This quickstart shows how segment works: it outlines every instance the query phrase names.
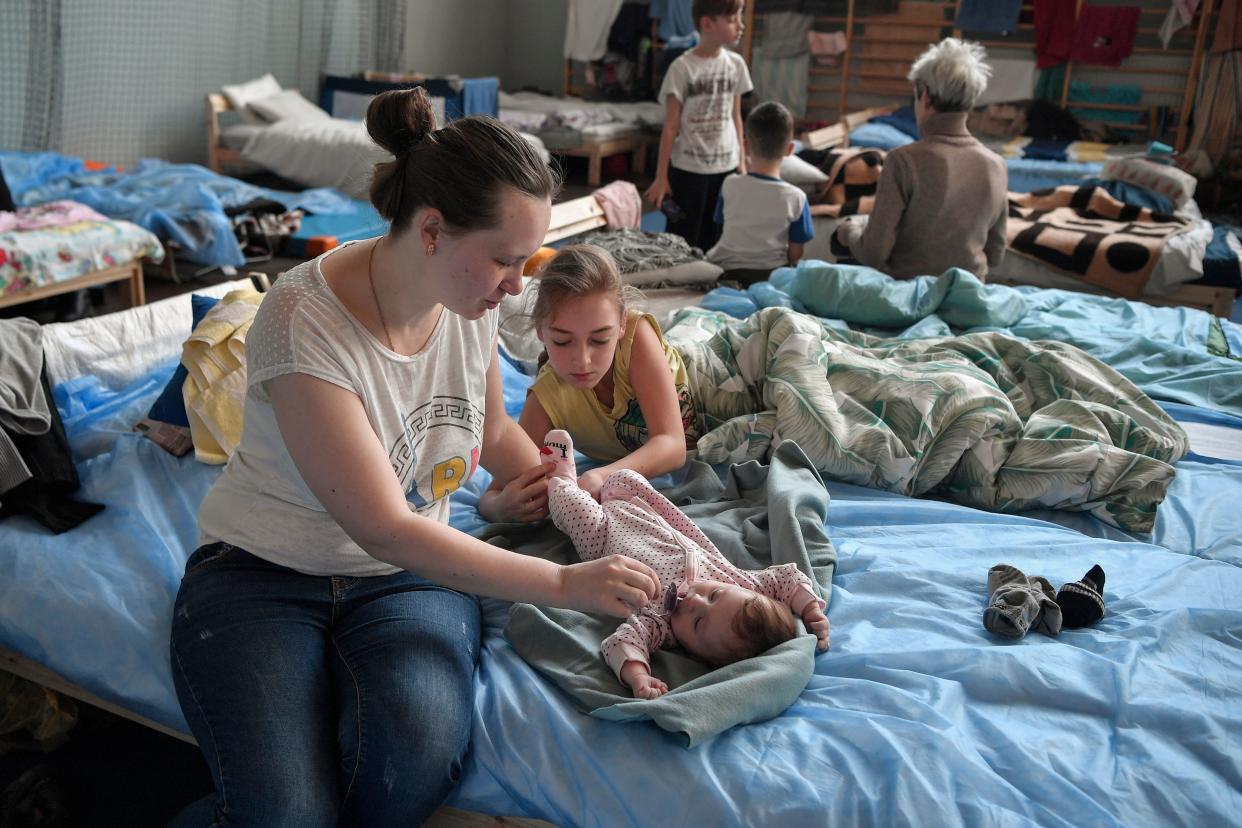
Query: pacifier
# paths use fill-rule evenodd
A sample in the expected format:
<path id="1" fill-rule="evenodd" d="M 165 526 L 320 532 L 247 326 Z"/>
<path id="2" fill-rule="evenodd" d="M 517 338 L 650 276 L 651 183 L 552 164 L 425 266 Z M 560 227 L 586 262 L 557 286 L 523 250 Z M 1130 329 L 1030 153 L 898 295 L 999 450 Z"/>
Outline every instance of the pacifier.
<path id="1" fill-rule="evenodd" d="M 688 595 L 689 585 L 688 581 L 683 580 L 679 583 L 671 586 L 667 589 L 664 600 L 664 610 L 666 614 L 672 614 L 680 603 Z"/>

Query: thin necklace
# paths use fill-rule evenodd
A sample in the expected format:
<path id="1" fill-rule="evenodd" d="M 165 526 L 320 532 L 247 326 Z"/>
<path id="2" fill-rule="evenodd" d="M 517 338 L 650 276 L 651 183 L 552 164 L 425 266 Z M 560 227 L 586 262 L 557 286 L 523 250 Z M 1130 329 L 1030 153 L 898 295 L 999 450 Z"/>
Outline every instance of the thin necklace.
<path id="1" fill-rule="evenodd" d="M 370 286 L 373 300 L 376 307 L 389 350 L 396 352 L 393 344 L 376 291 L 373 279 L 373 262 L 375 251 L 380 241 L 377 238 L 370 251 L 368 259 L 368 279 Z"/>

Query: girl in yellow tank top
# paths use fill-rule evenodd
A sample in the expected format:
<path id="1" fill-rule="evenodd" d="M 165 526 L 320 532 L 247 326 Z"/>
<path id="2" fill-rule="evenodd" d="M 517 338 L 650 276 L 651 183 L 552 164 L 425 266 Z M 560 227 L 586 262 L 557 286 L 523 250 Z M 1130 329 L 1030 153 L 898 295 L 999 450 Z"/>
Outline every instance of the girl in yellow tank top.
<path id="1" fill-rule="evenodd" d="M 580 451 L 609 465 L 581 474 L 578 485 L 595 495 L 610 472 L 627 467 L 648 478 L 681 467 L 701 433 L 701 425 L 688 384 L 687 373 L 680 352 L 666 341 L 654 317 L 628 307 L 637 291 L 624 285 L 611 256 L 593 245 L 573 245 L 560 250 L 547 264 L 538 283 L 538 295 L 532 313 L 535 332 L 545 347 L 547 357 L 529 393 L 520 418 L 521 427 L 537 442 L 553 427 L 567 430 Z"/>

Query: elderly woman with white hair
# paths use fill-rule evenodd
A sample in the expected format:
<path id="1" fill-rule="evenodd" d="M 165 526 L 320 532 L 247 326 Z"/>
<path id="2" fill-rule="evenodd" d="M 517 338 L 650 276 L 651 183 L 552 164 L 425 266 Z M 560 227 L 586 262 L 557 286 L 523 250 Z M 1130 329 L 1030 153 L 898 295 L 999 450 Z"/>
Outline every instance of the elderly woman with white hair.
<path id="1" fill-rule="evenodd" d="M 838 238 L 859 262 L 899 278 L 938 274 L 951 267 L 963 268 L 982 278 L 998 263 L 1004 251 L 1007 210 L 1007 171 L 1004 161 L 967 132 L 966 116 L 985 90 L 992 69 L 983 61 L 987 54 L 980 45 L 949 37 L 927 49 L 914 63 L 908 77 L 914 85 L 916 118 L 921 139 L 887 154 L 869 221 L 847 220 L 838 229 Z"/>

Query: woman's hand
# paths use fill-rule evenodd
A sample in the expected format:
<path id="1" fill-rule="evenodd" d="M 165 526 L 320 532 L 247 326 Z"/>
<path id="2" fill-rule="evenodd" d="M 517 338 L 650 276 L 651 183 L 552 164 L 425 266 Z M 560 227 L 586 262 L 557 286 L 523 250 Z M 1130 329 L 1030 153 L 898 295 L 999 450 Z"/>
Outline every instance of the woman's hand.
<path id="1" fill-rule="evenodd" d="M 658 575 L 650 566 L 618 553 L 587 562 L 564 566 L 561 570 L 561 599 L 556 605 L 586 612 L 603 614 L 624 618 L 656 598 L 662 589 Z"/>
<path id="2" fill-rule="evenodd" d="M 542 463 L 527 470 L 511 480 L 501 490 L 489 489 L 480 498 L 478 508 L 481 515 L 490 522 L 508 522 L 531 523 L 547 516 L 547 475 L 554 466 Z"/>

